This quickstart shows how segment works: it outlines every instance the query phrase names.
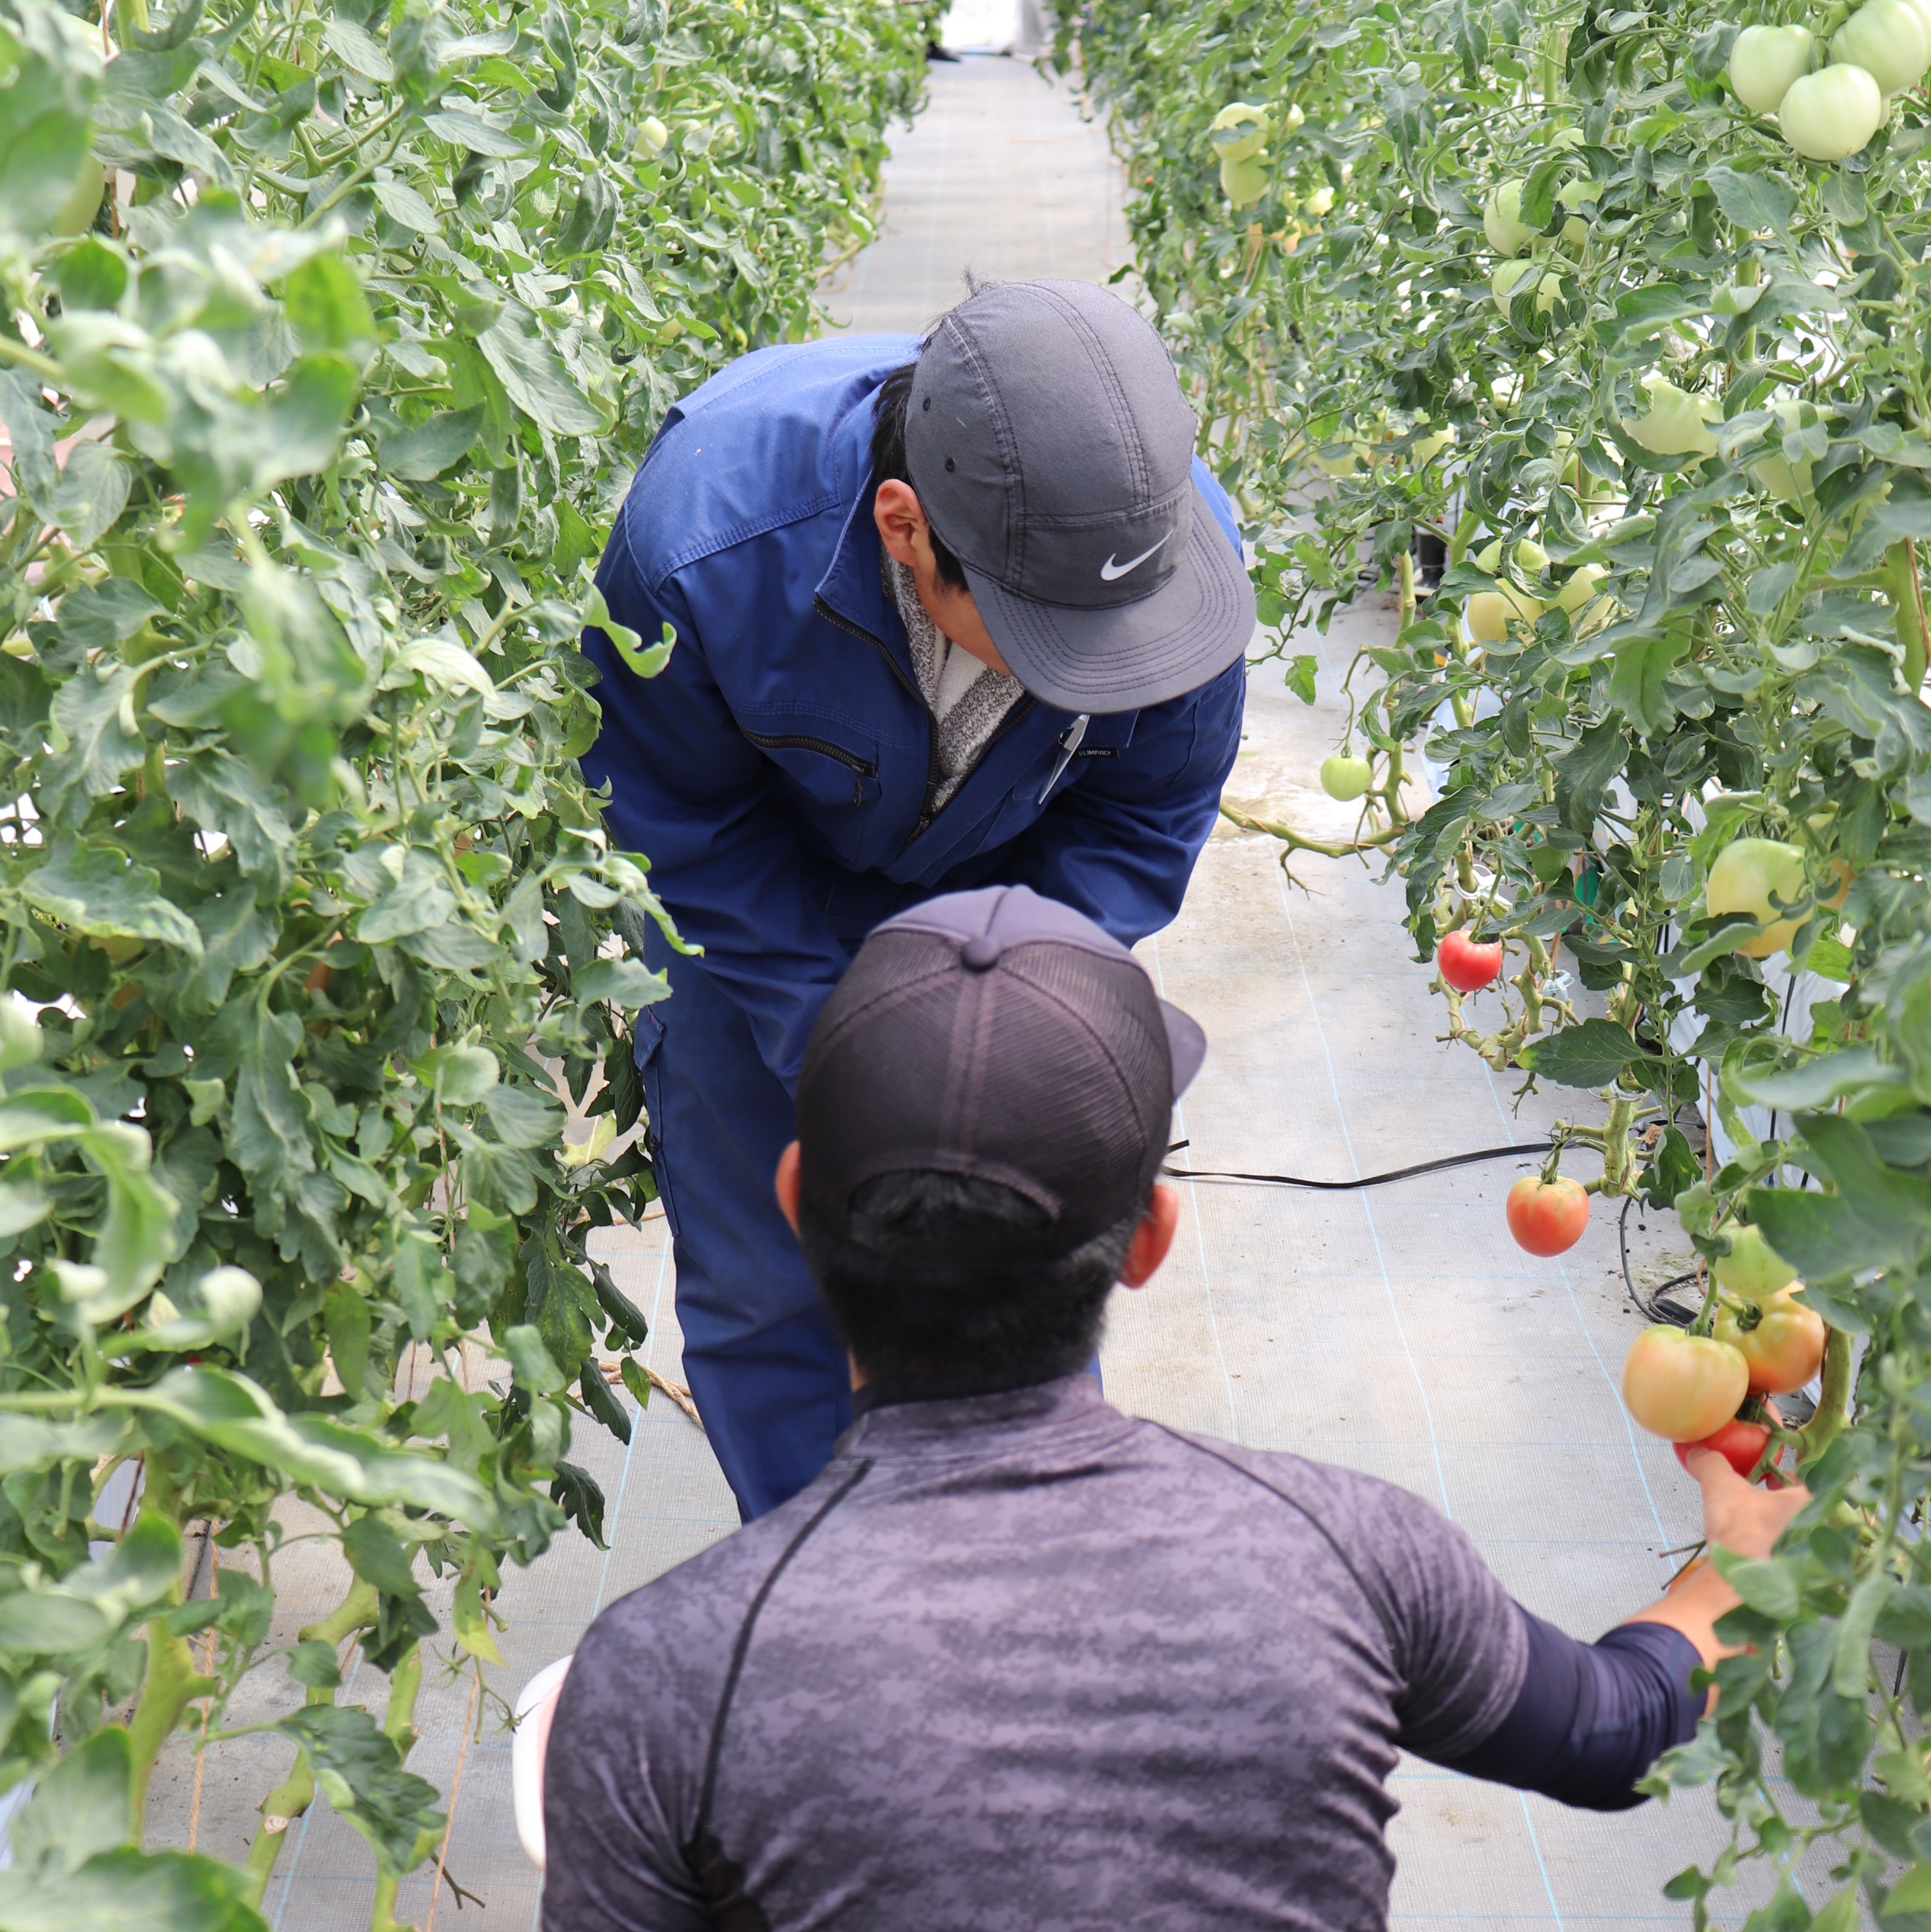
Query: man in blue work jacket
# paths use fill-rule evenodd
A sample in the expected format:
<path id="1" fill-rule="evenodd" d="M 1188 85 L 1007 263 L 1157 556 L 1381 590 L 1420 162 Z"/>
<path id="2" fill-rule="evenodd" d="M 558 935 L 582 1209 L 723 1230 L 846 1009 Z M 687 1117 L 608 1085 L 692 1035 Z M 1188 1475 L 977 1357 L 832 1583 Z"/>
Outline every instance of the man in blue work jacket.
<path id="1" fill-rule="evenodd" d="M 678 640 L 659 675 L 637 677 L 596 628 L 584 646 L 602 669 L 602 735 L 584 762 L 623 847 L 649 855 L 653 886 L 701 957 L 678 956 L 653 935 L 649 963 L 668 971 L 674 997 L 639 1016 L 637 1044 L 659 1190 L 673 1235 L 686 1374 L 745 1520 L 778 1506 L 818 1474 L 851 1417 L 846 1357 L 772 1191 L 806 1042 L 819 1010 L 868 932 L 916 901 L 979 885 L 1019 883 L 1073 907 L 1130 946 L 1175 917 L 1237 748 L 1254 605 L 1228 500 L 1192 452 L 1195 424 L 1158 335 L 1127 303 L 1086 284 L 1042 280 L 981 287 L 926 337 L 866 336 L 759 350 L 725 369 L 670 412 L 627 496 L 597 578 L 614 622 L 654 640 L 668 622 Z"/>

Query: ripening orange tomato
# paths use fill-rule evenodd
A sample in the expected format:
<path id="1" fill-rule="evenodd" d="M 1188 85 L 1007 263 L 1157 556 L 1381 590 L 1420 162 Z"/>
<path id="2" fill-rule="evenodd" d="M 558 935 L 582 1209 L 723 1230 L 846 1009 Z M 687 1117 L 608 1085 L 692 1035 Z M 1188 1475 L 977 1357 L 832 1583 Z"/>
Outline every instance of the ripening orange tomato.
<path id="1" fill-rule="evenodd" d="M 1747 1366 L 1749 1390 L 1759 1394 L 1788 1394 L 1803 1388 L 1820 1370 L 1827 1334 L 1826 1324 L 1815 1311 L 1795 1300 L 1796 1289 L 1785 1289 L 1763 1302 L 1735 1312 L 1727 1307 L 1719 1311 L 1713 1326 L 1715 1336 L 1740 1352 Z"/>

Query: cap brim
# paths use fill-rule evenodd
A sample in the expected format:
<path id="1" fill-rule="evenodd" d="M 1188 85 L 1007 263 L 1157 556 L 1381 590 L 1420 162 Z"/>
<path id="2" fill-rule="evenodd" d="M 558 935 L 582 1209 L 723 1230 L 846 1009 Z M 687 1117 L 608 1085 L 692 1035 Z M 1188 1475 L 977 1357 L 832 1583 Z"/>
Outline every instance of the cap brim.
<path id="1" fill-rule="evenodd" d="M 1170 1048 L 1173 1097 L 1176 1102 L 1191 1084 L 1203 1062 L 1207 1048 L 1206 1035 L 1197 1022 L 1179 1008 L 1162 999 L 1158 1004 Z"/>
<path id="2" fill-rule="evenodd" d="M 1087 609 L 1015 597 L 969 563 L 964 571 L 981 616 L 1009 668 L 1029 694 L 1061 710 L 1096 714 L 1132 710 L 1168 701 L 1206 684 L 1244 655 L 1255 628 L 1255 596 L 1245 565 L 1196 485 L 1191 532 L 1185 553 L 1161 588 L 1135 603 Z"/>

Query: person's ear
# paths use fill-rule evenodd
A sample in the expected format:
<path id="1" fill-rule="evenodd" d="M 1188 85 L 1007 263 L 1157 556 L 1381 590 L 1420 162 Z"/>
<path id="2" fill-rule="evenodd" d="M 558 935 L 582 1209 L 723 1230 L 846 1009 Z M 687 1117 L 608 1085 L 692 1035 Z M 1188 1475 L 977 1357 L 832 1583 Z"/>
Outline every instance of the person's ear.
<path id="1" fill-rule="evenodd" d="M 1164 1183 L 1155 1184 L 1147 1213 L 1136 1228 L 1121 1271 L 1120 1283 L 1129 1288 L 1139 1288 L 1151 1279 L 1167 1256 L 1176 1232 L 1181 1203 L 1177 1190 Z"/>
<path id="2" fill-rule="evenodd" d="M 782 1150 L 776 1172 L 774 1189 L 779 1206 L 794 1234 L 798 1231 L 800 1185 L 800 1144 L 794 1139 Z"/>
<path id="3" fill-rule="evenodd" d="M 927 522 L 917 497 L 908 484 L 896 479 L 889 479 L 880 485 L 875 496 L 874 518 L 881 544 L 889 556 L 902 565 L 915 568 L 918 563 L 917 540 L 927 530 Z"/>

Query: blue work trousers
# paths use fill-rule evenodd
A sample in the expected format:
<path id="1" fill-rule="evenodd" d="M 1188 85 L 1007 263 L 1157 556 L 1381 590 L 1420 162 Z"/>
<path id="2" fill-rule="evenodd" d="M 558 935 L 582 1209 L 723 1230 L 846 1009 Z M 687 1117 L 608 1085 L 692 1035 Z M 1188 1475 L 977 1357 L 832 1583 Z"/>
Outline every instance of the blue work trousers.
<path id="1" fill-rule="evenodd" d="M 773 1184 L 779 1154 L 794 1136 L 793 1100 L 761 1057 L 743 1013 L 693 958 L 671 952 L 653 932 L 646 958 L 668 971 L 673 995 L 638 1016 L 638 1046 L 659 1189 L 672 1235 L 685 1375 L 744 1522 L 774 1509 L 807 1484 L 824 1467 L 852 1415 L 846 1352 L 808 1274 L 797 1240 L 777 1206 Z"/>

